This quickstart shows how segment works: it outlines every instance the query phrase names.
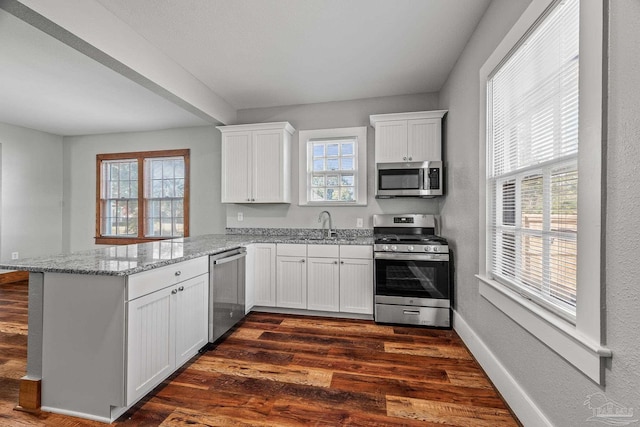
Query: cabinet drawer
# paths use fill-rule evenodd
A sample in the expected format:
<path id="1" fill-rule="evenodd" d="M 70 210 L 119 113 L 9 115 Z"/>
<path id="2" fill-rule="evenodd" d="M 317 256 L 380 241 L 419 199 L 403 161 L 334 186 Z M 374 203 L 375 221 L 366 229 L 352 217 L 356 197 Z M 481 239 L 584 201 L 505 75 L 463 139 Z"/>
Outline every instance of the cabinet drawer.
<path id="1" fill-rule="evenodd" d="M 373 259 L 373 247 L 370 245 L 340 245 L 340 257 L 344 258 Z"/>
<path id="2" fill-rule="evenodd" d="M 277 256 L 287 256 L 306 257 L 307 245 L 303 244 L 277 244 Z"/>
<path id="3" fill-rule="evenodd" d="M 307 247 L 307 257 L 315 257 L 338 258 L 339 256 L 339 245 L 323 245 L 309 244 Z"/>
<path id="4" fill-rule="evenodd" d="M 127 282 L 127 294 L 126 299 L 131 300 L 174 284 L 184 281 L 202 274 L 208 273 L 208 256 L 198 258 L 181 262 L 158 268 L 142 272 L 128 277 Z"/>

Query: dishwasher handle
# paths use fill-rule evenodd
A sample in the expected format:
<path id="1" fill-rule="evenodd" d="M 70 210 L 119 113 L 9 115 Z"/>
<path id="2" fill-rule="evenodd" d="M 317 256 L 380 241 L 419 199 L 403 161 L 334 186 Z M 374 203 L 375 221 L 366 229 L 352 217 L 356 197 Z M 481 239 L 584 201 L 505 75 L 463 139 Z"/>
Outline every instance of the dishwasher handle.
<path id="1" fill-rule="evenodd" d="M 213 260 L 212 261 L 214 265 L 218 265 L 233 261 L 241 258 L 246 257 L 246 251 L 241 251 L 241 252 L 234 255 Z"/>

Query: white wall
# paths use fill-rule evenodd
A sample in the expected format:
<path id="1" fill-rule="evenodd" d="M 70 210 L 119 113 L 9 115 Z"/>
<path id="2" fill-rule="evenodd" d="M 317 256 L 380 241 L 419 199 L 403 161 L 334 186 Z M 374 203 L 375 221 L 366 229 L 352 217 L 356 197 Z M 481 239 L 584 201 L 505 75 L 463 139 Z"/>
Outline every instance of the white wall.
<path id="1" fill-rule="evenodd" d="M 437 94 L 432 93 L 421 94 L 363 99 L 359 100 L 243 110 L 238 111 L 238 124 L 289 121 L 296 130 L 292 139 L 292 157 L 291 180 L 292 203 L 288 205 L 276 204 L 265 205 L 259 204 L 228 204 L 226 210 L 228 227 L 286 227 L 314 228 L 319 227 L 317 219 L 320 212 L 327 209 L 332 213 L 334 228 L 356 228 L 356 218 L 364 218 L 364 228 L 372 228 L 371 215 L 379 213 L 438 213 L 438 199 L 374 199 L 374 130 L 369 125 L 369 115 L 374 114 L 432 110 L 437 108 Z M 298 195 L 300 178 L 298 163 L 299 154 L 298 130 L 306 130 L 349 127 L 368 126 L 367 145 L 368 205 L 359 207 L 320 207 L 298 206 Z M 237 212 L 244 212 L 244 222 L 237 222 Z"/>
<path id="2" fill-rule="evenodd" d="M 0 260 L 11 260 L 11 252 L 19 252 L 20 258 L 40 256 L 62 252 L 62 200 L 63 194 L 62 137 L 12 125 L 0 123 L 1 174 L 0 241 Z"/>
<path id="3" fill-rule="evenodd" d="M 220 133 L 212 126 L 182 128 L 158 131 L 65 137 L 63 145 L 65 170 L 64 179 L 64 230 L 63 250 L 67 252 L 94 248 L 95 225 L 96 155 L 101 153 L 190 148 L 190 232 L 192 236 L 211 233 L 223 233 L 225 225 L 225 211 L 220 202 L 220 160 L 221 140 Z"/>
<path id="4" fill-rule="evenodd" d="M 478 163 L 480 154 L 477 146 L 479 131 L 479 69 L 527 5 L 527 0 L 494 0 L 490 6 L 440 93 L 439 107 L 449 109 L 446 150 L 449 160 L 449 195 L 443 200 L 441 213 L 444 221 L 443 234 L 449 238 L 456 253 L 456 310 L 495 356 L 520 389 L 553 425 L 567 427 L 595 424 L 586 420 L 593 412 L 583 404 L 590 394 L 604 392 L 608 398 L 638 413 L 640 409 L 640 317 L 638 311 L 640 264 L 638 257 L 640 253 L 640 146 L 638 142 L 640 131 L 640 40 L 637 24 L 640 20 L 640 2 L 633 0 L 610 0 L 609 128 L 606 161 L 606 251 L 605 274 L 607 310 L 605 332 L 606 344 L 613 352 L 613 358 L 608 361 L 604 387 L 599 387 L 480 296 L 475 275 L 478 271 Z M 505 394 L 507 402 L 514 396 Z"/>

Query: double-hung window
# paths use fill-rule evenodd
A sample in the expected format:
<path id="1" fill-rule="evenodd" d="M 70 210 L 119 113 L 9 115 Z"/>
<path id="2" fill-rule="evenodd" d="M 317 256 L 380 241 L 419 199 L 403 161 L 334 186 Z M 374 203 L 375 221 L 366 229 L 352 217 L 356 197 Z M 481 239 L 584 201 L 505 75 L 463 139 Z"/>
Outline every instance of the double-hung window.
<path id="1" fill-rule="evenodd" d="M 485 178 L 480 187 L 480 216 L 486 227 L 481 230 L 479 288 L 481 295 L 596 382 L 602 382 L 602 358 L 611 356 L 610 350 L 602 346 L 601 214 L 602 198 L 602 141 L 606 115 L 604 100 L 606 90 L 605 11 L 602 2 L 571 0 L 534 0 L 480 70 L 482 123 L 480 139 L 486 157 L 481 162 Z"/>
<path id="2" fill-rule="evenodd" d="M 490 77 L 487 84 L 488 112 L 488 182 L 491 207 L 489 222 L 491 240 L 491 270 L 493 277 L 572 321 L 575 317 L 576 298 L 578 155 L 579 0 L 569 0 L 556 7 L 507 60 Z"/>
<path id="3" fill-rule="evenodd" d="M 300 149 L 300 171 L 305 177 L 301 179 L 300 194 L 300 205 L 366 205 L 367 201 L 366 182 L 366 126 L 365 127 L 348 128 L 299 131 Z"/>
<path id="4" fill-rule="evenodd" d="M 162 239 L 188 236 L 189 224 L 189 149 L 142 152 L 99 154 L 97 158 L 97 190 L 96 243 L 123 244 Z"/>

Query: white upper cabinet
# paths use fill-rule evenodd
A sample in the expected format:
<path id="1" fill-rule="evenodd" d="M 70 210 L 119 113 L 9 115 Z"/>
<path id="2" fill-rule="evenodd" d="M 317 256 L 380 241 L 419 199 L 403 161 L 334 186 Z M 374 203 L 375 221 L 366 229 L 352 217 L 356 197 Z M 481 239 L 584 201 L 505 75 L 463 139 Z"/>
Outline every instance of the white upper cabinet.
<path id="1" fill-rule="evenodd" d="M 222 203 L 290 203 L 291 199 L 290 183 L 291 149 L 291 139 L 294 129 L 288 122 L 225 126 L 216 127 L 222 132 L 222 191 L 221 199 Z"/>
<path id="2" fill-rule="evenodd" d="M 442 127 L 442 119 L 447 111 L 443 110 L 431 111 L 374 115 L 370 115 L 370 123 L 375 129 L 375 163 L 400 162 L 416 162 L 442 160 L 442 155 L 441 151 L 442 143 L 441 131 Z"/>

